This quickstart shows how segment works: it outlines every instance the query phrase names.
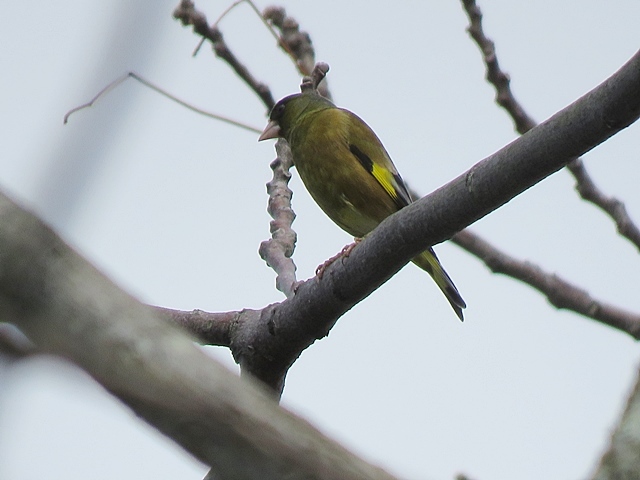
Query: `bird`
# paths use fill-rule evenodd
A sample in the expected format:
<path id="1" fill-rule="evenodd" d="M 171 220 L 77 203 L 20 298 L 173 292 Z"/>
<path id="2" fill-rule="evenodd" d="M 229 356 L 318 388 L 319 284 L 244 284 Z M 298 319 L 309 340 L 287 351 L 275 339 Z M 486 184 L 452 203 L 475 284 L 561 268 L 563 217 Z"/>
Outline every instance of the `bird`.
<path id="1" fill-rule="evenodd" d="M 412 203 L 412 197 L 381 141 L 371 128 L 359 117 L 347 109 L 340 108 L 314 90 L 310 89 L 300 93 L 289 95 L 277 102 L 270 112 L 268 123 L 258 140 L 284 138 L 290 146 L 294 165 L 303 183 L 313 199 L 331 220 L 348 233 L 357 239 L 364 237 L 387 217 Z M 460 320 L 464 321 L 463 310 L 467 306 L 455 285 L 440 263 L 433 249 L 429 248 L 411 260 L 419 267 L 429 273 L 448 301 Z"/>

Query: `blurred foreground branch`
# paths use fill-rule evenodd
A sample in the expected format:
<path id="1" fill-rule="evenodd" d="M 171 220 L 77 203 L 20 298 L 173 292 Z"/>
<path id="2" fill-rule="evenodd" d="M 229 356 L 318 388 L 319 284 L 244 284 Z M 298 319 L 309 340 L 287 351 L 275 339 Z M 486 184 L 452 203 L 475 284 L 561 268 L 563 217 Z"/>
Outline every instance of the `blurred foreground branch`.
<path id="1" fill-rule="evenodd" d="M 389 474 L 361 460 L 317 431 L 308 423 L 278 406 L 273 396 L 252 381 L 242 381 L 196 347 L 191 338 L 174 326 L 155 317 L 152 310 L 121 290 L 69 247 L 50 229 L 34 216 L 16 205 L 0 193 L 0 317 L 13 323 L 33 341 L 40 352 L 55 354 L 73 361 L 148 422 L 168 436 L 205 464 L 211 465 L 223 479 L 369 479 L 392 480 Z"/>

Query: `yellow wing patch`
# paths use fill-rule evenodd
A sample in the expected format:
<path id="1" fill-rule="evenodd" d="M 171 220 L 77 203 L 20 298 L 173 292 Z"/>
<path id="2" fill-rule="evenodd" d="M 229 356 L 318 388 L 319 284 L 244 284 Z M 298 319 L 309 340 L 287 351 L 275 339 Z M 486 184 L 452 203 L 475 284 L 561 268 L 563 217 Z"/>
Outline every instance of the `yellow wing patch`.
<path id="1" fill-rule="evenodd" d="M 399 174 L 395 173 L 383 165 L 373 162 L 370 157 L 360 150 L 357 146 L 350 144 L 349 149 L 356 157 L 362 166 L 371 174 L 390 196 L 398 207 L 402 208 L 408 205 L 412 200 Z"/>
<path id="2" fill-rule="evenodd" d="M 372 164 L 371 173 L 390 196 L 397 202 L 399 198 L 399 196 L 394 184 L 395 179 L 394 178 L 390 171 L 376 164 Z"/>

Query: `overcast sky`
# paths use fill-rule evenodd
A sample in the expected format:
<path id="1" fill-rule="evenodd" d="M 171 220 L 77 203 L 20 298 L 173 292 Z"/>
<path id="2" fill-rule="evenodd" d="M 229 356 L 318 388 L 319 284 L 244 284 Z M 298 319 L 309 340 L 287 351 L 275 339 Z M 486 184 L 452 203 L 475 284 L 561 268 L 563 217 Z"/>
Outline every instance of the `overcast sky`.
<path id="1" fill-rule="evenodd" d="M 177 1 L 41 1 L 3 4 L 0 28 L 2 62 L 0 188 L 43 216 L 63 237 L 116 282 L 146 302 L 173 308 L 219 311 L 261 307 L 284 298 L 274 287 L 274 274 L 257 255 L 259 243 L 270 235 L 265 184 L 270 178 L 273 142 L 257 143 L 257 135 L 195 114 L 130 80 L 89 109 L 75 114 L 64 127 L 63 114 L 130 69 L 195 105 L 263 128 L 267 112 L 254 94 L 205 46 L 195 59 L 190 56 L 199 39 L 170 17 Z M 462 325 L 427 274 L 410 265 L 341 319 L 329 336 L 305 351 L 288 374 L 282 403 L 371 461 L 406 479 L 451 479 L 458 471 L 483 480 L 585 479 L 599 459 L 635 379 L 639 356 L 635 342 L 624 334 L 571 313 L 557 311 L 532 289 L 493 273 L 455 245 L 442 244 L 435 249 L 469 306 Z M 510 120 L 493 102 L 493 89 L 486 84 L 480 54 L 466 33 L 467 19 L 459 1 L 348 2 L 284 1 L 285 8 L 311 35 L 319 59 L 330 64 L 329 82 L 336 103 L 357 113 L 377 132 L 407 183 L 424 194 L 446 183 L 516 137 Z M 201 479 L 208 469 L 142 422 L 77 368 L 55 359 L 35 358 L 15 364 L 0 363 L 0 480 L 61 479 Z M 494 39 L 502 67 L 511 74 L 514 93 L 535 119 L 542 121 L 596 86 L 626 62 L 639 47 L 640 1 L 542 0 L 535 2 L 484 0 L 485 31 Z M 562 170 L 470 227 L 504 251 L 535 263 L 585 288 L 596 298 L 639 312 L 637 250 L 618 236 L 610 219 L 575 195 L 572 177 Z M 277 98 L 298 91 L 300 77 L 248 6 L 240 5 L 220 25 L 229 45 L 260 81 L 267 83 Z M 605 192 L 623 199 L 633 218 L 640 222 L 640 125 L 634 125 L 584 157 L 588 169 Z M 298 243 L 294 257 L 300 280 L 312 276 L 316 267 L 351 241 L 311 200 L 295 174 L 292 183 Z M 231 2 L 197 2 L 213 22 Z M 236 370 L 227 349 L 207 348 L 209 352 Z"/>

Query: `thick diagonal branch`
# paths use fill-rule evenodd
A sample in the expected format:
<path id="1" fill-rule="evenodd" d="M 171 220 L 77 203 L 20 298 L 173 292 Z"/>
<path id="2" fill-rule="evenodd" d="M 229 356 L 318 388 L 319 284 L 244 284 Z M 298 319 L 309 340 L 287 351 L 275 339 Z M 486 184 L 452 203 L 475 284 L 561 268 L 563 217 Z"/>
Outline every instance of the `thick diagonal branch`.
<path id="1" fill-rule="evenodd" d="M 250 327 L 246 339 L 238 343 L 248 347 L 233 352 L 243 368 L 280 392 L 286 371 L 304 349 L 331 329 L 339 317 L 368 295 L 426 247 L 443 241 L 512 198 L 635 121 L 640 114 L 640 51 L 631 60 L 609 79 L 589 93 L 440 189 L 412 204 L 387 219 L 350 252 L 349 257 L 328 267 L 321 280 L 314 278 L 300 285 L 295 296 L 282 303 L 268 307 L 261 314 L 261 328 Z"/>

